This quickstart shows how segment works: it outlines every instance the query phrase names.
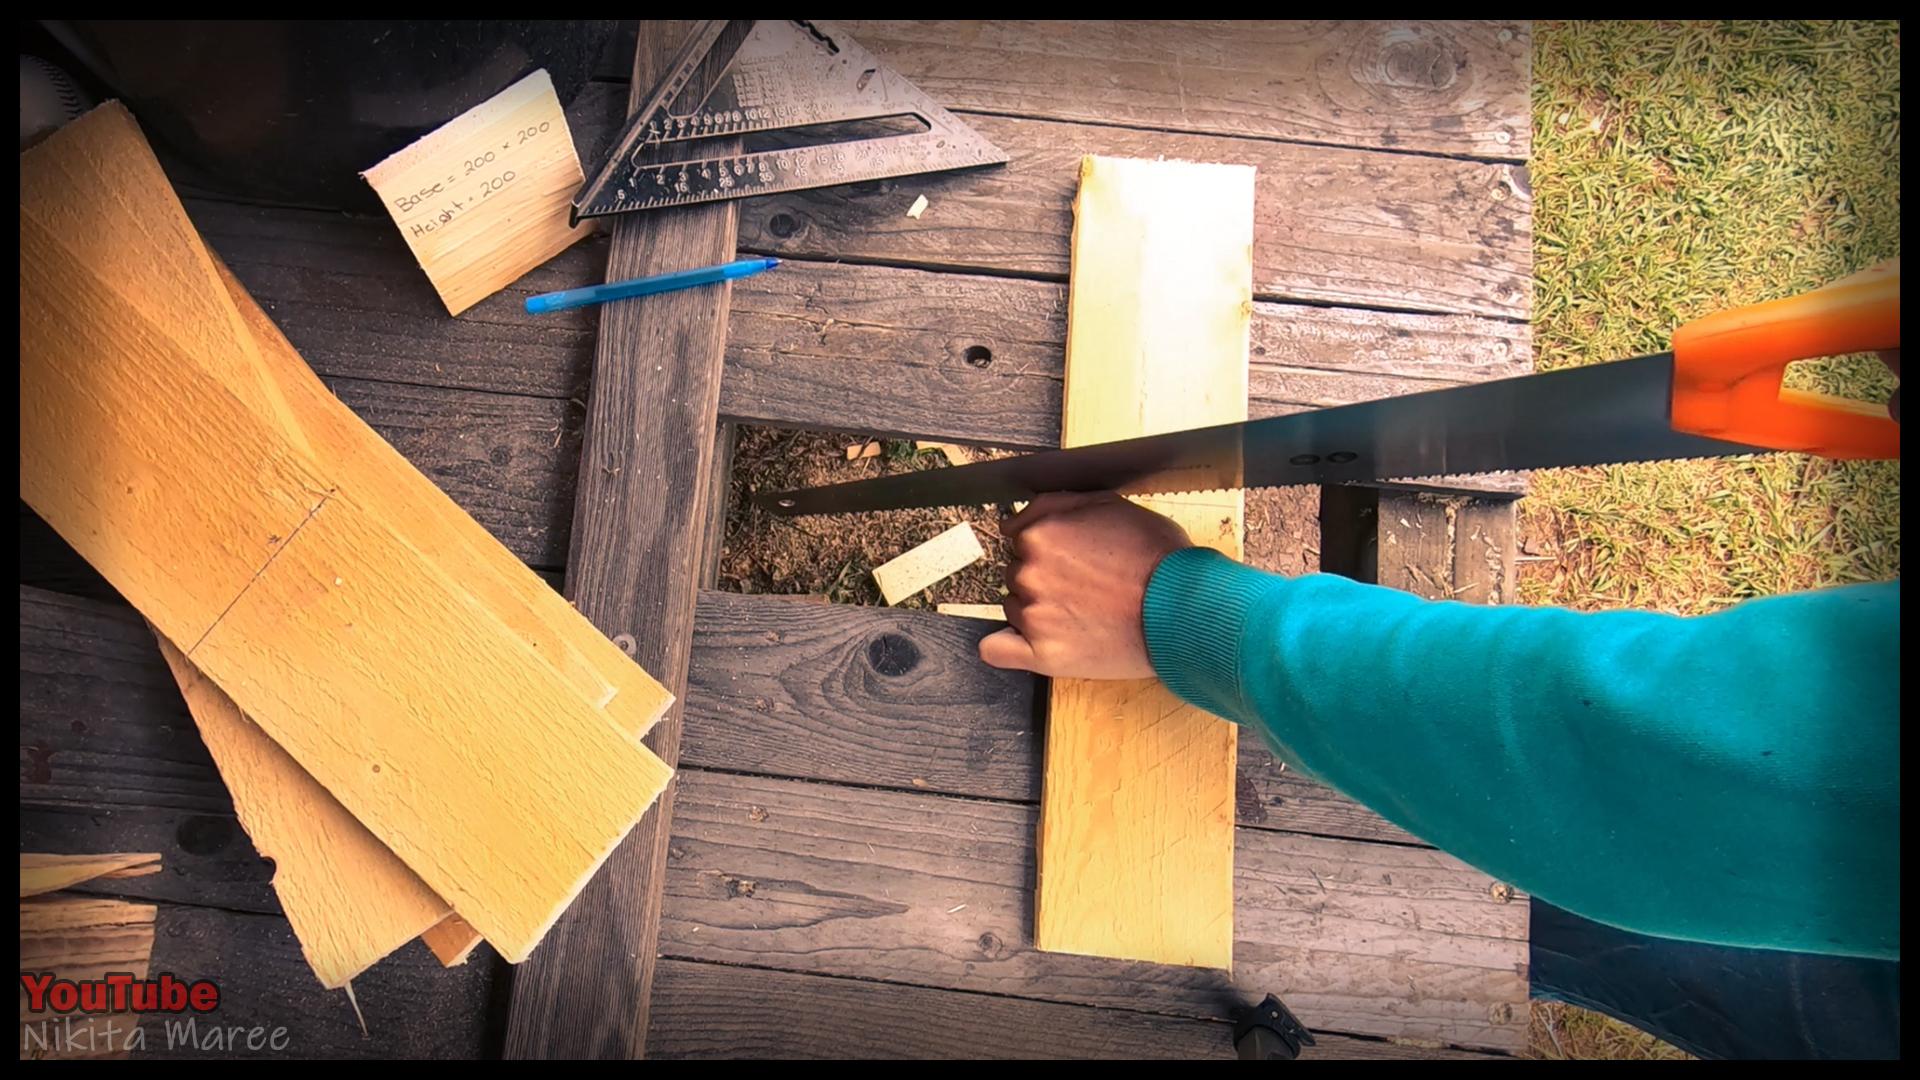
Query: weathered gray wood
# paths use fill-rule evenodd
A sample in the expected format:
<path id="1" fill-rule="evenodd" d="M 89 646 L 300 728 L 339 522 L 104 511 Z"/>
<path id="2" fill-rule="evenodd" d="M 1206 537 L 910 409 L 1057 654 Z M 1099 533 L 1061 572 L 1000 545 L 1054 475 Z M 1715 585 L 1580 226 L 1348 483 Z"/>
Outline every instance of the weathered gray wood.
<path id="1" fill-rule="evenodd" d="M 1231 1025 L 1223 1021 L 1172 1018 L 1141 1013 L 721 965 L 672 960 L 661 962 L 656 979 L 657 1002 L 648 1042 L 650 1058 L 845 1059 L 1144 1059 L 1197 1060 L 1234 1058 Z M 1304 1059 L 1482 1058 L 1486 1055 L 1321 1034 Z"/>
<path id="2" fill-rule="evenodd" d="M 487 1006 L 494 969 L 485 948 L 465 965 L 447 970 L 418 942 L 409 944 L 354 980 L 353 992 L 366 1023 L 366 1032 L 345 993 L 323 989 L 312 975 L 285 918 L 163 903 L 157 914 L 150 970 L 188 980 L 213 979 L 222 991 L 218 1011 L 196 1018 L 195 1040 L 210 1039 L 209 1031 L 240 1032 L 238 1043 L 167 1045 L 168 1025 L 184 1034 L 185 1018 L 145 1020 L 145 1050 L 131 1056 L 159 1060 L 187 1058 L 418 1058 L 423 1059 L 478 1058 L 488 1053 Z M 261 1044 L 277 1029 L 285 1029 L 280 1049 Z M 258 1044 L 249 1048 L 246 1034 L 259 1029 Z"/>
<path id="3" fill-rule="evenodd" d="M 987 270 L 1064 277 L 1068 267 L 1071 203 L 1083 154 L 1168 158 L 1256 165 L 1254 289 L 1259 298 L 1524 318 L 1530 299 L 1531 222 L 1523 166 L 1418 157 L 1210 136 L 1191 136 L 1029 120 L 972 117 L 968 120 L 1012 157 L 1004 168 L 918 177 L 768 196 L 741 203 L 741 247 L 795 257 L 860 259 L 964 270 Z M 931 206 L 918 220 L 905 217 L 907 205 L 924 193 Z"/>
<path id="4" fill-rule="evenodd" d="M 696 621 L 682 757 L 684 764 L 717 769 L 1026 802 L 1038 801 L 1042 728 L 1038 681 L 1024 673 L 989 668 L 977 662 L 976 642 L 999 624 L 900 609 L 794 603 L 776 598 L 704 591 Z M 1418 842 L 1370 811 L 1310 780 L 1285 773 L 1255 738 L 1244 739 L 1238 765 L 1238 810 L 1241 825 L 1406 843 Z"/>
<path id="5" fill-rule="evenodd" d="M 1423 311 L 1472 313 L 1524 320 L 1531 300 L 1531 197 L 1525 166 L 1212 136 L 974 115 L 965 120 L 1011 156 L 1006 167 L 900 178 L 758 197 L 739 203 L 741 248 L 799 258 L 868 260 L 949 270 L 1007 272 L 1064 279 L 1068 268 L 1072 199 L 1083 154 L 1239 163 L 1256 166 L 1254 286 L 1256 297 Z M 921 193 L 931 204 L 918 220 L 904 214 Z M 590 127 L 575 135 L 584 144 L 596 136 Z M 609 92 L 601 110 L 618 112 Z"/>
<path id="6" fill-rule="evenodd" d="M 668 956 L 1204 1018 L 1225 1018 L 1239 1000 L 1275 991 L 1310 1028 L 1502 1050 L 1523 1046 L 1526 1026 L 1526 904 L 1497 898 L 1491 879 L 1434 850 L 1242 829 L 1237 837 L 1235 974 L 1038 952 L 1030 947 L 1035 807 L 686 770 L 681 775 L 660 948 Z"/>
<path id="7" fill-rule="evenodd" d="M 1381 492 L 1378 502 L 1379 537 L 1374 582 L 1432 599 L 1455 599 L 1453 573 L 1455 556 L 1453 529 L 1456 500 L 1427 496 Z"/>
<path id="8" fill-rule="evenodd" d="M 20 850 L 64 855 L 127 851 L 160 853 L 162 872 L 138 877 L 97 880 L 69 888 L 71 892 L 165 901 L 264 914 L 280 914 L 281 908 L 270 886 L 273 866 L 257 854 L 232 813 L 212 814 L 160 809 L 91 807 L 83 808 L 55 807 L 25 803 L 20 808 Z"/>
<path id="9" fill-rule="evenodd" d="M 1056 446 L 1066 287 L 1059 283 L 829 263 L 792 262 L 734 286 L 723 410 L 746 420 L 921 434 L 1020 448 Z M 195 201 L 195 222 L 322 375 L 564 398 L 581 396 L 592 356 L 591 308 L 535 317 L 519 307 L 525 293 L 581 285 L 601 271 L 605 244 L 586 241 L 459 319 L 445 319 L 431 295 L 409 298 L 405 287 L 418 270 L 385 223 L 298 211 L 268 211 Z M 1522 374 L 1531 364 L 1527 327 L 1506 321 L 1468 316 L 1412 315 L 1257 302 L 1249 351 L 1254 415 L 1340 404 L 1440 385 Z"/>
<path id="10" fill-rule="evenodd" d="M 1110 124 L 1504 159 L 1524 159 L 1529 153 L 1530 28 L 1526 22 L 1295 22 L 891 21 L 857 20 L 842 24 L 863 46 L 950 109 Z"/>
<path id="11" fill-rule="evenodd" d="M 609 638 L 632 643 L 631 656 L 679 698 L 685 693 L 696 592 L 710 562 L 704 550 L 730 291 L 723 285 L 602 304 L 567 573 L 567 596 Z M 660 887 L 675 796 L 671 784 L 552 928 L 532 957 L 515 971 L 506 1036 L 509 1057 L 637 1057 L 643 1054 L 660 913 Z M 735 252 L 735 205 L 723 203 L 624 217 L 616 224 L 607 263 L 609 281 L 723 262 Z M 655 23 L 642 27 L 635 62 L 635 108 L 691 29 Z M 670 767 L 678 761 L 681 719 L 678 703 L 649 732 L 646 742 Z"/>
<path id="12" fill-rule="evenodd" d="M 1518 564 L 1516 508 L 1510 503 L 1468 498 L 1457 508 L 1454 529 L 1453 581 L 1455 598 L 1470 603 L 1518 603 Z"/>

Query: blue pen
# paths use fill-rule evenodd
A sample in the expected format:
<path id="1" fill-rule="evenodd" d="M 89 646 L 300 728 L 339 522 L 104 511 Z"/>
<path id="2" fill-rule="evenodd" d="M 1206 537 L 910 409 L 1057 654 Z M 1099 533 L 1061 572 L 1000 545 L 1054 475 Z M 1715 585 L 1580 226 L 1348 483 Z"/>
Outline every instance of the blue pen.
<path id="1" fill-rule="evenodd" d="M 710 267 L 682 271 L 537 295 L 525 299 L 525 309 L 530 313 L 545 313 L 621 299 L 654 294 L 745 277 L 779 266 L 777 258 L 754 258 L 740 260 Z"/>

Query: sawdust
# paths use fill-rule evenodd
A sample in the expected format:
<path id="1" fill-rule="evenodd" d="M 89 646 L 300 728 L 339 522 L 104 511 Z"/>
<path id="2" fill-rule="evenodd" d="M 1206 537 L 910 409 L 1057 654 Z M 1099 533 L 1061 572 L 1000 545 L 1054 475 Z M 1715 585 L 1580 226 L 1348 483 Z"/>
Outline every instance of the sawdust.
<path id="1" fill-rule="evenodd" d="M 872 439 L 859 433 L 805 432 L 744 426 L 736 430 L 729 513 L 719 572 L 719 587 L 728 591 L 763 594 L 822 595 L 835 602 L 878 605 L 883 603 L 871 570 L 962 521 L 972 523 L 988 557 L 898 606 L 931 609 L 938 603 L 999 603 L 1004 597 L 1003 575 L 1006 553 L 996 510 L 981 507 L 890 511 L 867 514 L 780 518 L 751 505 L 755 491 L 811 487 L 923 469 L 948 467 L 947 458 L 937 449 L 918 451 L 911 440 L 880 439 L 881 454 L 849 462 L 846 448 Z M 980 458 L 1008 456 L 1005 452 L 981 450 Z"/>

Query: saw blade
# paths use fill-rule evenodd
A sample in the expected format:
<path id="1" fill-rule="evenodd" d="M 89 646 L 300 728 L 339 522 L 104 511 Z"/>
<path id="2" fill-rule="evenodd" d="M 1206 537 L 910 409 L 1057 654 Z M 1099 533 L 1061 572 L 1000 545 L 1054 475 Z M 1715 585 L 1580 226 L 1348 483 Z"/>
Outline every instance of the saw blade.
<path id="1" fill-rule="evenodd" d="M 775 513 L 793 515 L 923 507 L 1000 504 L 1027 500 L 1043 492 L 1115 490 L 1123 494 L 1158 494 L 1315 484 L 1364 484 L 1543 468 L 1765 453 L 1768 449 L 1675 432 L 1668 419 L 1673 373 L 1671 353 L 1480 383 L 1313 411 L 809 489 L 756 495 L 756 503 Z"/>
<path id="2" fill-rule="evenodd" d="M 573 219 L 736 198 L 907 175 L 1006 163 L 1009 157 L 876 58 L 832 23 L 779 20 L 714 20 L 697 28 L 640 110 L 632 115 L 609 156 L 573 201 Z M 746 152 L 675 157 L 672 152 L 703 140 L 780 132 L 817 125 L 897 120 L 921 129 L 878 135 L 843 134 L 816 145 L 790 146 Z"/>

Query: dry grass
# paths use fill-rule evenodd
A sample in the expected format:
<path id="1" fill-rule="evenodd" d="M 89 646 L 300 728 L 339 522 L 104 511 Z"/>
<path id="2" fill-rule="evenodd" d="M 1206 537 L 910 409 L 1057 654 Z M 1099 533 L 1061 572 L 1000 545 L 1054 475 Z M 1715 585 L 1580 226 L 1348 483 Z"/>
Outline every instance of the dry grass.
<path id="1" fill-rule="evenodd" d="M 1806 290 L 1899 253 L 1899 36 L 1892 23 L 1536 23 L 1534 68 L 1535 344 L 1542 369 L 1662 351 L 1674 326 L 1716 310 Z M 1536 473 L 1521 512 L 1525 601 L 1587 608 L 1630 606 L 1693 614 L 1751 597 L 1899 576 L 1899 463 L 1835 463 L 1793 454 L 1711 462 L 1677 462 Z M 1532 1016 L 1531 1052 L 1547 1058 L 1666 1058 L 1685 1054 L 1627 1025 L 1571 1006 L 1539 1003 Z M 1874 358 L 1856 357 L 1792 370 L 1796 385 L 1882 400 L 1893 382 Z"/>
<path id="2" fill-rule="evenodd" d="M 1897 26 L 1885 23 L 1537 24 L 1534 70 L 1535 342 L 1542 369 L 1662 351 L 1674 326 L 1712 311 L 1810 289 L 1899 252 L 1899 51 Z M 1899 575 L 1899 463 L 1834 463 L 1793 454 L 1713 462 L 1679 462 L 1538 473 L 1521 513 L 1531 564 L 1521 589 L 1527 601 L 1587 608 L 1628 606 L 1696 613 L 1757 596 Z M 1859 357 L 1795 368 L 1794 381 L 1831 392 L 1884 400 L 1893 382 L 1876 360 Z"/>

